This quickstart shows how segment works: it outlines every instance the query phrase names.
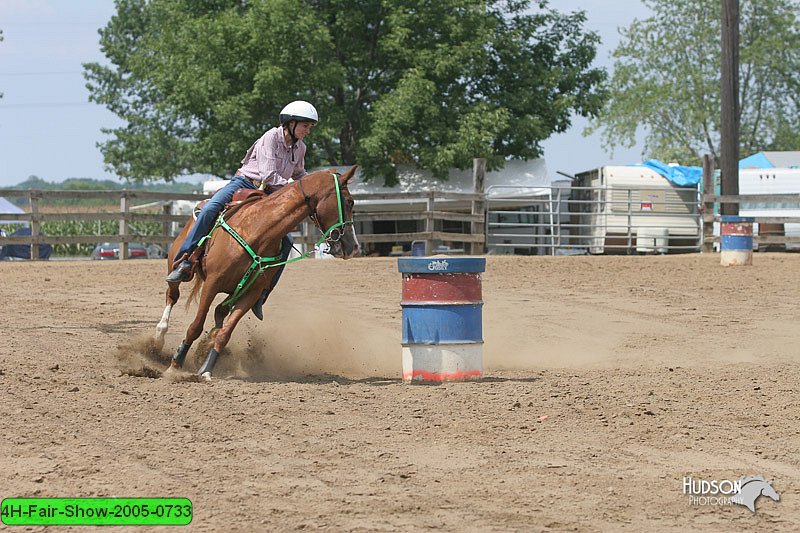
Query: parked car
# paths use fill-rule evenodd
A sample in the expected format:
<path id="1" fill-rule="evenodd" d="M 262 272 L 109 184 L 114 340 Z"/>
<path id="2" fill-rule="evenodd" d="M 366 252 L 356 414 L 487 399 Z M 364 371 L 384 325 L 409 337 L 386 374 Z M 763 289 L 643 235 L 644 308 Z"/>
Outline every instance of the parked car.
<path id="1" fill-rule="evenodd" d="M 29 260 L 31 257 L 31 245 L 27 244 L 9 244 L 4 246 L 0 246 L 0 260 Z M 52 245 L 48 244 L 39 244 L 39 259 L 46 260 L 50 258 L 52 251 Z M 31 236 L 31 227 L 20 227 L 10 236 Z M 2 236 L 6 236 L 4 231 Z M 44 235 L 40 231 L 39 235 Z"/>
<path id="2" fill-rule="evenodd" d="M 93 251 L 91 257 L 95 260 L 112 260 L 119 259 L 120 243 L 116 242 L 104 242 L 98 244 Z M 148 258 L 148 254 L 147 250 L 142 243 L 134 242 L 128 243 L 128 259 L 144 259 Z"/>

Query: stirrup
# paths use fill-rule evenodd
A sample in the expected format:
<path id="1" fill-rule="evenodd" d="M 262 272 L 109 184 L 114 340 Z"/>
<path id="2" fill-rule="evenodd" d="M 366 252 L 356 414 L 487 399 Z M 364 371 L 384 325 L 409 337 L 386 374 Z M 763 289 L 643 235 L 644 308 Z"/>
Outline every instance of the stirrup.
<path id="1" fill-rule="evenodd" d="M 193 265 L 187 261 L 182 261 L 166 278 L 166 283 L 178 283 L 188 281 L 192 278 L 192 269 Z"/>

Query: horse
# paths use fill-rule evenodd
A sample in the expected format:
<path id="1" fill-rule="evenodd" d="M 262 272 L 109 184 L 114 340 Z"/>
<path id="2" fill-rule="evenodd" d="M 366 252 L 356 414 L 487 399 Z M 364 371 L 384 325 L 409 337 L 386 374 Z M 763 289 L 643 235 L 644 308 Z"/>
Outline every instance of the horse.
<path id="1" fill-rule="evenodd" d="M 772 486 L 771 482 L 766 480 L 761 476 L 748 476 L 739 480 L 741 487 L 739 493 L 731 498 L 732 503 L 738 504 L 747 507 L 750 511 L 754 513 L 756 500 L 761 496 L 766 496 L 775 501 L 780 501 L 780 496 Z"/>
<path id="2" fill-rule="evenodd" d="M 170 368 L 181 368 L 192 343 L 201 335 L 206 318 L 216 294 L 225 293 L 233 295 L 216 306 L 214 313 L 215 327 L 211 332 L 213 344 L 197 374 L 210 381 L 216 359 L 228 343 L 237 324 L 256 302 L 265 288 L 269 286 L 277 269 L 269 267 L 280 262 L 279 255 L 282 239 L 308 216 L 323 234 L 318 244 L 324 240 L 332 256 L 343 259 L 351 259 L 360 249 L 353 225 L 353 200 L 347 186 L 355 174 L 357 166 L 353 166 L 342 174 L 329 170 L 315 171 L 269 195 L 265 195 L 248 203 L 225 218 L 226 231 L 219 228 L 220 220 L 204 244 L 205 254 L 199 266 L 189 301 L 199 296 L 197 312 L 181 343 L 172 357 Z M 159 350 L 163 347 L 172 309 L 180 298 L 179 283 L 171 283 L 166 290 L 166 306 L 156 329 L 155 343 Z M 168 256 L 168 272 L 172 268 L 177 250 L 194 223 L 190 219 L 172 245 Z"/>

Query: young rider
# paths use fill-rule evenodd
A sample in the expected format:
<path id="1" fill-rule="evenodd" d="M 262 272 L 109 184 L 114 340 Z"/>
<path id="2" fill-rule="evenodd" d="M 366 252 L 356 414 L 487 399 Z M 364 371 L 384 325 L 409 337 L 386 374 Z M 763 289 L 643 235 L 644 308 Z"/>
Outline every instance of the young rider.
<path id="1" fill-rule="evenodd" d="M 179 283 L 190 279 L 193 265 L 188 259 L 202 238 L 209 233 L 225 204 L 231 201 L 235 191 L 242 188 L 266 190 L 268 194 L 306 175 L 304 160 L 306 148 L 303 140 L 318 121 L 318 114 L 313 105 L 304 101 L 293 101 L 284 107 L 279 116 L 280 126 L 271 128 L 250 147 L 231 181 L 211 198 L 199 213 L 193 227 L 182 244 L 175 257 L 183 260 L 166 278 L 167 283 Z M 270 292 L 277 283 L 285 265 L 281 265 L 272 280 L 270 287 L 265 290 L 251 310 L 259 320 L 263 320 L 263 304 Z M 287 260 L 293 243 L 288 234 L 281 243 L 281 260 Z"/>

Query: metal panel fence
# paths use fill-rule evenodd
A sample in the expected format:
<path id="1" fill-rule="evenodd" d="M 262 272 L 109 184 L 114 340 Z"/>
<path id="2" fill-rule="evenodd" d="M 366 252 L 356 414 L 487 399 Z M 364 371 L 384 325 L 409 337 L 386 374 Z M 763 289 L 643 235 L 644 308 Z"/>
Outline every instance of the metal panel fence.
<path id="1" fill-rule="evenodd" d="M 488 201 L 486 234 L 490 253 L 527 253 L 533 255 L 561 255 L 581 253 L 668 253 L 701 251 L 703 237 L 699 192 L 693 188 L 572 187 L 568 186 L 545 187 L 533 190 L 527 196 L 520 194 L 519 188 L 513 188 L 519 197 L 504 194 L 504 186 L 492 186 L 486 192 L 494 198 Z"/>
<path id="2" fill-rule="evenodd" d="M 703 194 L 695 188 L 662 187 L 575 187 L 567 185 L 521 191 L 518 187 L 494 186 L 487 189 L 488 202 L 486 231 L 489 253 L 510 253 L 535 255 L 681 253 L 712 251 L 719 241 L 718 222 L 715 205 L 722 202 L 740 203 L 746 206 L 781 206 L 755 212 L 745 209 L 749 216 L 755 216 L 756 228 L 754 243 L 758 250 L 790 250 L 799 248 L 800 240 L 800 194 L 719 196 Z"/>

